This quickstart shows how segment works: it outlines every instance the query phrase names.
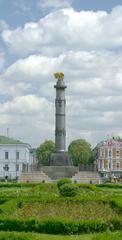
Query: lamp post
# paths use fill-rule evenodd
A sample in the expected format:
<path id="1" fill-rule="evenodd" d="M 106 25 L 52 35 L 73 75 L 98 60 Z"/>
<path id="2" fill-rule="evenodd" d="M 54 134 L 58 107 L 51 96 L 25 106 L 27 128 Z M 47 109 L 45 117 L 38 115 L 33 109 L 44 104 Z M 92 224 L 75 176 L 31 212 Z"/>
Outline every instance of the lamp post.
<path id="1" fill-rule="evenodd" d="M 110 175 L 110 179 L 111 181 L 112 173 L 112 148 L 110 146 L 109 151 L 109 163 Z"/>
<path id="2" fill-rule="evenodd" d="M 7 183 L 8 177 L 8 173 L 5 173 L 9 171 L 9 167 L 7 163 L 4 168 L 3 166 L 3 168 L 5 172 L 4 171 L 5 176 L 5 180 Z"/>

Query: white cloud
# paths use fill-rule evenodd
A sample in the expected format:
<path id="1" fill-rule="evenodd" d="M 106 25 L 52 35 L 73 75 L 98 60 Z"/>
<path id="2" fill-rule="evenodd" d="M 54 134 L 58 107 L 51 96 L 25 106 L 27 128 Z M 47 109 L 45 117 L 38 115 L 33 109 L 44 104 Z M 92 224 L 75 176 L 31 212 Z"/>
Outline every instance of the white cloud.
<path id="1" fill-rule="evenodd" d="M 73 93 L 73 94 L 78 96 L 82 94 L 82 96 L 89 98 L 89 97 L 105 95 L 104 96 L 110 95 L 115 96 L 120 92 L 122 88 L 121 79 L 122 74 L 121 70 L 122 66 L 122 54 L 120 53 L 110 51 L 98 52 L 93 51 L 89 52 L 84 51 L 76 52 L 71 51 L 57 57 L 45 57 L 38 55 L 33 55 L 28 57 L 24 59 L 20 59 L 10 66 L 1 77 L 1 84 L 3 81 L 3 86 L 5 86 L 3 90 L 7 95 L 8 87 L 9 89 L 8 95 L 15 96 L 26 94 L 40 94 L 43 96 L 51 97 L 54 93 L 52 87 L 55 81 L 53 75 L 55 71 L 63 71 L 65 74 L 67 82 L 69 86 L 69 94 Z M 116 80 L 116 85 L 114 84 Z M 47 90 L 50 89 L 50 91 Z"/>
<path id="2" fill-rule="evenodd" d="M 55 83 L 54 76 L 53 77 L 54 72 L 61 69 L 62 62 L 63 60 L 63 55 L 62 55 L 57 58 L 51 58 L 33 55 L 34 56 L 28 56 L 30 57 L 24 59 L 20 59 L 10 66 L 8 68 L 1 77 L 1 88 L 3 93 L 8 95 L 12 97 L 14 96 L 30 94 L 30 93 L 45 96 L 43 97 L 48 96 L 48 97 L 53 95 L 53 90 L 52 85 Z M 47 90 L 50 89 L 49 91 Z"/>
<path id="3" fill-rule="evenodd" d="M 2 129 L 6 129 L 9 127 L 11 136 L 14 137 L 18 135 L 20 139 L 22 139 L 34 145 L 38 145 L 42 138 L 45 139 L 45 136 L 49 136 L 53 138 L 53 111 L 52 103 L 47 100 L 47 99 L 35 96 L 36 95 L 25 95 L 27 96 L 22 96 L 14 98 L 11 100 L 1 103 L 0 104 L 0 125 Z M 29 141 L 28 139 L 29 136 Z"/>
<path id="4" fill-rule="evenodd" d="M 8 68 L 5 74 L 5 77 L 14 81 L 21 81 L 26 82 L 24 81 L 29 81 L 29 78 L 31 78 L 31 80 L 36 78 L 39 81 L 44 81 L 47 76 L 51 74 L 54 70 L 60 63 L 62 60 L 62 56 L 61 56 L 58 58 L 50 58 L 37 55 L 32 55 L 27 58 L 24 59 L 20 59 Z M 19 72 L 18 78 L 16 78 L 15 73 Z M 41 78 L 41 79 L 38 78 L 42 77 Z M 23 78 L 24 75 L 24 80 Z"/>
<path id="5" fill-rule="evenodd" d="M 24 114 L 26 115 L 39 114 L 40 110 L 43 114 L 44 117 L 45 112 L 44 110 L 46 109 L 50 110 L 50 107 L 51 103 L 46 100 L 47 99 L 36 97 L 38 96 L 32 95 L 27 95 L 25 96 L 19 96 L 15 98 L 11 101 L 3 102 L 5 103 L 0 103 L 0 114 L 3 113 L 12 115 L 13 114 Z"/>
<path id="6" fill-rule="evenodd" d="M 84 137 L 89 141 L 95 143 L 108 134 L 114 133 L 118 135 L 122 133 L 121 129 L 122 115 L 121 107 L 122 105 L 122 53 L 121 49 L 122 45 L 122 8 L 120 5 L 110 13 L 100 11 L 96 12 L 89 11 L 89 12 L 82 11 L 78 12 L 72 9 L 68 9 L 58 10 L 47 15 L 38 22 L 26 23 L 23 28 L 19 27 L 14 30 L 7 29 L 3 31 L 2 36 L 5 43 L 7 43 L 11 51 L 15 52 L 22 57 L 8 67 L 0 77 L 0 85 L 1 93 L 9 99 L 0 102 L 0 126 L 5 127 L 9 127 L 15 136 L 19 136 L 34 145 L 38 144 L 46 138 L 54 138 L 54 111 L 55 91 L 53 87 L 55 80 L 52 74 L 57 71 L 61 71 L 65 73 L 65 80 L 68 87 L 66 90 L 67 108 L 67 144 L 74 138 Z M 1 69 L 3 67 L 4 59 L 4 55 L 0 54 Z M 51 3 L 50 1 L 46 1 L 42 4 Z"/>
<path id="7" fill-rule="evenodd" d="M 72 2 L 72 0 L 38 0 L 38 5 L 41 9 L 42 10 L 52 10 L 57 9 L 70 7 Z"/>
<path id="8" fill-rule="evenodd" d="M 0 108 L 0 114 L 4 116 L 5 122 L 4 120 L 5 125 L 10 124 L 10 128 L 15 128 L 17 133 L 24 137 L 30 137 L 29 132 L 30 128 L 35 137 L 32 142 L 33 143 L 39 144 L 39 135 L 42 141 L 46 138 L 54 138 L 54 111 L 55 91 L 53 87 L 55 80 L 53 76 L 53 73 L 60 70 L 65 73 L 65 80 L 68 87 L 66 90 L 67 108 L 67 142 L 69 143 L 73 138 L 84 137 L 93 143 L 99 138 L 114 131 L 118 133 L 121 126 L 122 115 L 121 111 L 122 99 L 121 95 L 122 87 L 121 79 L 122 75 L 122 53 L 114 51 L 68 51 L 64 54 L 57 57 L 44 57 L 40 55 L 33 55 L 17 61 L 7 69 L 1 77 L 1 89 L 2 93 L 9 96 L 11 100 L 1 103 Z M 22 134 L 18 129 L 20 124 L 22 129 Z M 12 122 L 16 123 L 14 127 L 12 127 Z M 7 122 L 6 114 L 9 117 Z M 27 128 L 27 136 L 25 136 L 26 130 Z M 1 125 L 3 122 L 2 117 L 1 119 Z"/>
<path id="9" fill-rule="evenodd" d="M 101 11 L 95 12 L 91 11 L 87 12 L 83 11 L 79 12 L 76 11 L 71 8 L 60 10 L 49 14 L 36 23 L 33 22 L 25 24 L 24 28 L 17 27 L 19 28 L 12 30 L 8 29 L 3 31 L 2 36 L 5 43 L 17 54 L 24 55 L 35 52 L 41 53 L 44 55 L 57 55 L 67 50 L 72 50 L 76 51 L 83 50 L 94 50 L 118 48 L 122 48 L 122 27 L 121 29 L 122 21 L 122 5 L 116 8 L 109 14 L 106 12 Z"/>

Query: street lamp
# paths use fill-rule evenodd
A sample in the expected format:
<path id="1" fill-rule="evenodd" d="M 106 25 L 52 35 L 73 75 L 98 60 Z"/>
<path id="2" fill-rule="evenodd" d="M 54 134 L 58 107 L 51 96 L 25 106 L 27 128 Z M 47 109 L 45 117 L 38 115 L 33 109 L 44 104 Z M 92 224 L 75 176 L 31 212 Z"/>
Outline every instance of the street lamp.
<path id="1" fill-rule="evenodd" d="M 7 181 L 8 179 L 8 174 L 6 174 L 6 172 L 10 171 L 9 170 L 9 167 L 7 163 L 4 168 L 3 166 L 3 168 L 5 172 L 5 180 Z"/>
<path id="2" fill-rule="evenodd" d="M 109 161 L 110 175 L 110 179 L 111 181 L 112 173 L 112 148 L 109 148 Z"/>

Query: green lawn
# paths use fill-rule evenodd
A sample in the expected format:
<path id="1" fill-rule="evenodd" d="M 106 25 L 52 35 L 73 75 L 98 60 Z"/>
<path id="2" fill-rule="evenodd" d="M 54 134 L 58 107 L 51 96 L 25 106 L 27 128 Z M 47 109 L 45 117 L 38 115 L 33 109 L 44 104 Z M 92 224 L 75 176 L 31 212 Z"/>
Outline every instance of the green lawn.
<path id="1" fill-rule="evenodd" d="M 21 233 L 11 232 L 13 233 L 7 232 L 0 232 L 0 239 L 3 240 L 122 240 L 122 232 L 116 232 L 112 233 L 110 232 L 99 234 L 94 234 L 82 235 L 76 236 L 78 235 L 69 236 L 65 236 L 55 235 L 43 234 L 25 233 Z"/>
<path id="2" fill-rule="evenodd" d="M 56 184 L 48 184 L 44 183 L 36 184 L 27 183 L 23 184 L 11 183 L 0 183 L 0 222 L 1 230 L 10 230 L 15 232 L 16 228 L 12 228 L 14 222 L 18 227 L 19 231 L 30 231 L 46 233 L 57 233 L 57 225 L 59 229 L 60 228 L 58 233 L 62 233 L 61 229 L 65 229 L 64 233 L 87 233 L 85 232 L 91 233 L 100 231 L 104 231 L 108 229 L 117 230 L 121 230 L 122 222 L 122 185 L 108 185 L 102 186 L 98 185 L 90 185 L 77 184 L 79 191 L 79 195 L 75 197 L 61 197 Z M 122 239 L 121 233 L 116 233 L 108 234 L 100 235 L 92 235 L 70 236 L 72 237 L 64 236 L 58 236 L 48 235 L 48 239 L 61 239 L 91 240 L 104 239 L 113 239 L 115 240 Z M 41 221 L 45 221 L 49 222 L 50 229 L 54 228 L 54 231 L 48 231 L 48 227 L 43 227 Z M 41 239 L 47 239 L 47 235 L 37 235 L 33 235 L 33 239 L 37 239 L 41 236 Z M 29 233 L 25 236 L 21 233 L 16 236 L 21 235 L 31 240 Z M 14 232 L 13 235 L 9 240 L 14 240 Z M 34 226 L 29 228 L 29 224 L 32 224 Z M 6 228 L 3 227 L 6 221 Z M 0 239 L 2 239 L 2 235 L 0 235 Z M 81 230 L 74 230 L 79 228 Z M 26 220 L 28 221 L 27 225 L 26 224 Z M 78 221 L 82 221 L 79 224 Z M 68 228 L 71 230 L 68 232 Z M 106 225 L 104 228 L 104 223 Z M 82 230 L 84 226 L 84 230 Z"/>
<path id="3" fill-rule="evenodd" d="M 74 202 L 70 202 L 66 201 L 68 202 L 63 202 L 47 203 L 41 203 L 35 202 L 37 203 L 23 203 L 23 205 L 21 208 L 17 208 L 17 210 L 12 215 L 18 218 L 32 218 L 45 219 L 46 217 L 55 218 L 53 217 L 60 218 L 64 218 L 80 220 L 80 219 L 85 220 L 91 220 L 95 219 L 102 220 L 106 219 L 106 221 L 110 219 L 112 215 L 113 217 L 118 215 L 117 211 L 111 208 L 109 204 L 107 203 L 105 204 L 101 202 L 92 202 L 88 201 L 85 203 L 80 204 L 82 203 L 77 202 L 77 204 Z"/>
<path id="4" fill-rule="evenodd" d="M 116 189 L 104 188 L 94 187 L 92 184 L 93 190 L 80 186 L 80 193 L 78 197 L 72 198 L 66 198 L 60 197 L 56 184 L 32 184 L 32 186 L 26 184 L 25 186 L 23 185 L 20 187 L 14 187 L 14 183 L 12 187 L 0 187 L 0 193 L 1 199 L 7 199 L 0 207 L 1 211 L 1 216 L 4 217 L 6 216 L 18 218 L 27 218 L 43 219 L 47 217 L 53 218 L 55 217 L 72 219 L 81 220 L 90 220 L 94 219 L 103 220 L 108 220 L 112 217 L 120 216 L 119 212 L 117 208 L 112 208 L 110 204 L 110 200 L 119 198 L 119 203 L 121 198 L 122 193 L 122 189 Z"/>

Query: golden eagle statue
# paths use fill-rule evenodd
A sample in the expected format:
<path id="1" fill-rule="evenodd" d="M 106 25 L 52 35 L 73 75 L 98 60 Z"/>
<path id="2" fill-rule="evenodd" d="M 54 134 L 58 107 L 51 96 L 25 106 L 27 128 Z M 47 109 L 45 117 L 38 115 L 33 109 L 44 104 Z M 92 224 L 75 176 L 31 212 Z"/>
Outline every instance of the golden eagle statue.
<path id="1" fill-rule="evenodd" d="M 59 80 L 63 80 L 64 78 L 64 73 L 60 72 L 56 72 L 55 74 L 54 72 L 54 77 Z"/>

